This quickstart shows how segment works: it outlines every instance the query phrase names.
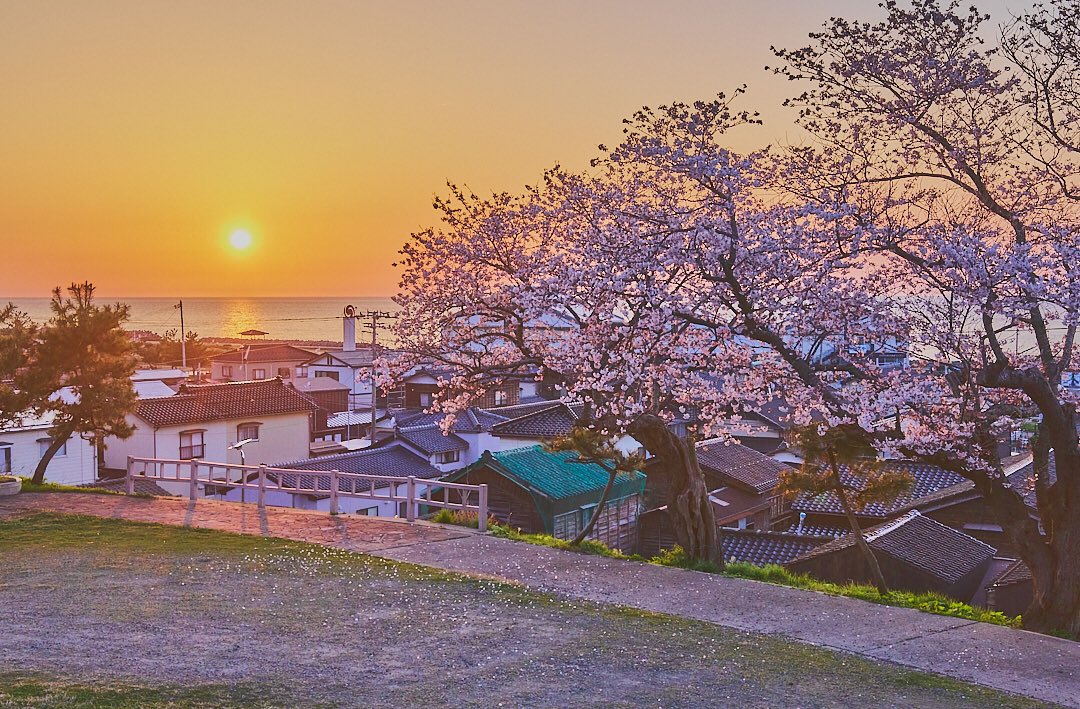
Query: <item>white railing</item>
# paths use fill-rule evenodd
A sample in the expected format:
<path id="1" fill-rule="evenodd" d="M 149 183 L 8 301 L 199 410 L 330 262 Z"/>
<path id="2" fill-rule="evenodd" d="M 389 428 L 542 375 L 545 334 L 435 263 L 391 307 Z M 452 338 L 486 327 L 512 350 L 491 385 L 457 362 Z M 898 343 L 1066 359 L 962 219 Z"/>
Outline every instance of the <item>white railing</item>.
<path id="1" fill-rule="evenodd" d="M 404 502 L 408 522 L 416 521 L 418 506 L 477 512 L 479 531 L 486 531 L 488 512 L 488 488 L 486 484 L 472 485 L 417 478 L 343 472 L 335 470 L 318 471 L 271 467 L 266 465 L 243 465 L 197 460 L 176 460 L 128 456 L 125 488 L 129 494 L 135 492 L 135 480 L 139 478 L 164 482 L 188 483 L 190 500 L 197 500 L 199 485 L 241 490 L 242 500 L 246 490 L 256 493 L 258 507 L 265 508 L 267 490 L 329 497 L 331 514 L 339 513 L 339 498 L 357 498 L 381 502 Z"/>

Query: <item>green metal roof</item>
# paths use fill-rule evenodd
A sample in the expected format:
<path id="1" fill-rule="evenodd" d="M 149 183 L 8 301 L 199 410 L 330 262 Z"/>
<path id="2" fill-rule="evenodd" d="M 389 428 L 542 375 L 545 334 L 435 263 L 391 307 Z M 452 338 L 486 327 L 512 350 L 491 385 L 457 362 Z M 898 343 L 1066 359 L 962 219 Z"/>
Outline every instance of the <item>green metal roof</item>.
<path id="1" fill-rule="evenodd" d="M 461 472 L 487 464 L 529 490 L 554 500 L 559 500 L 593 493 L 599 496 L 608 481 L 608 474 L 599 464 L 581 461 L 577 453 L 572 451 L 548 452 L 538 445 L 485 454 L 481 459 Z M 645 475 L 638 470 L 631 474 L 621 473 L 616 478 L 612 499 L 621 498 L 620 489 L 631 488 L 627 492 L 639 491 L 644 485 Z M 446 479 L 450 480 L 458 475 L 454 475 Z"/>

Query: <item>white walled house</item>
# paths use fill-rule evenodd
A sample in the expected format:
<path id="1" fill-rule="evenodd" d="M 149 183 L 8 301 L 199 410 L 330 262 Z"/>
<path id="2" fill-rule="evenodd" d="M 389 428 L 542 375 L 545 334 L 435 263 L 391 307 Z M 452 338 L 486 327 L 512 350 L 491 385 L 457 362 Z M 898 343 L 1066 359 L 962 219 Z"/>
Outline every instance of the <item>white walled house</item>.
<path id="1" fill-rule="evenodd" d="M 306 376 L 312 379 L 327 378 L 349 387 L 349 406 L 350 410 L 371 407 L 372 381 L 370 375 L 373 360 L 370 350 L 359 350 L 328 351 L 313 357 L 304 362 L 303 367 Z"/>
<path id="2" fill-rule="evenodd" d="M 105 462 L 108 468 L 125 469 L 128 456 L 168 459 L 198 459 L 228 463 L 241 463 L 241 451 L 229 448 L 240 440 L 254 439 L 243 447 L 243 460 L 250 465 L 305 458 L 309 453 L 314 406 L 311 400 L 276 378 L 266 380 L 203 385 L 184 385 L 174 396 L 140 399 L 128 420 L 136 429 L 129 439 L 110 438 L 106 441 Z"/>
<path id="3" fill-rule="evenodd" d="M 228 382 L 272 379 L 276 377 L 286 381 L 307 376 L 302 365 L 315 354 L 311 351 L 285 344 L 272 344 L 268 345 L 246 346 L 211 358 L 211 378 L 218 382 Z"/>
<path id="4" fill-rule="evenodd" d="M 44 452 L 52 442 L 49 433 L 52 416 L 38 417 L 26 415 L 19 422 L 0 429 L 0 474 L 12 474 L 25 477 L 32 476 Z M 95 482 L 97 474 L 95 450 L 93 444 L 76 434 L 70 437 L 50 462 L 45 472 L 45 481 L 65 485 L 80 485 Z"/>

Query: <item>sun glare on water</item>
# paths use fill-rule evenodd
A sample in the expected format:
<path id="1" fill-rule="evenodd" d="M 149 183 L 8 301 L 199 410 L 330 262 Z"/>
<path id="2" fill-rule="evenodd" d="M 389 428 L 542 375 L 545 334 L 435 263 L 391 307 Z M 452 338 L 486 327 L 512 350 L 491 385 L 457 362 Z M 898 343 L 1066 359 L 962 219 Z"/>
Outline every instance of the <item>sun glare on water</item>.
<path id="1" fill-rule="evenodd" d="M 231 232 L 229 239 L 230 245 L 235 249 L 240 250 L 244 250 L 250 247 L 252 243 L 252 237 L 249 231 L 242 229 L 238 229 Z"/>

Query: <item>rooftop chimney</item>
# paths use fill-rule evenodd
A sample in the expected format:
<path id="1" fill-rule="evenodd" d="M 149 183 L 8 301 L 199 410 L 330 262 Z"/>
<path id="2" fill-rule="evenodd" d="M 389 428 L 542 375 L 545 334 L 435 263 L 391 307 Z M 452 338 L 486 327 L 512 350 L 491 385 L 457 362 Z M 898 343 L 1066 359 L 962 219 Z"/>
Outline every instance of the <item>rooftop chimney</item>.
<path id="1" fill-rule="evenodd" d="M 344 310 L 343 325 L 343 351 L 351 352 L 356 350 L 356 326 L 355 319 L 356 311 L 355 307 L 351 305 L 347 305 Z"/>

